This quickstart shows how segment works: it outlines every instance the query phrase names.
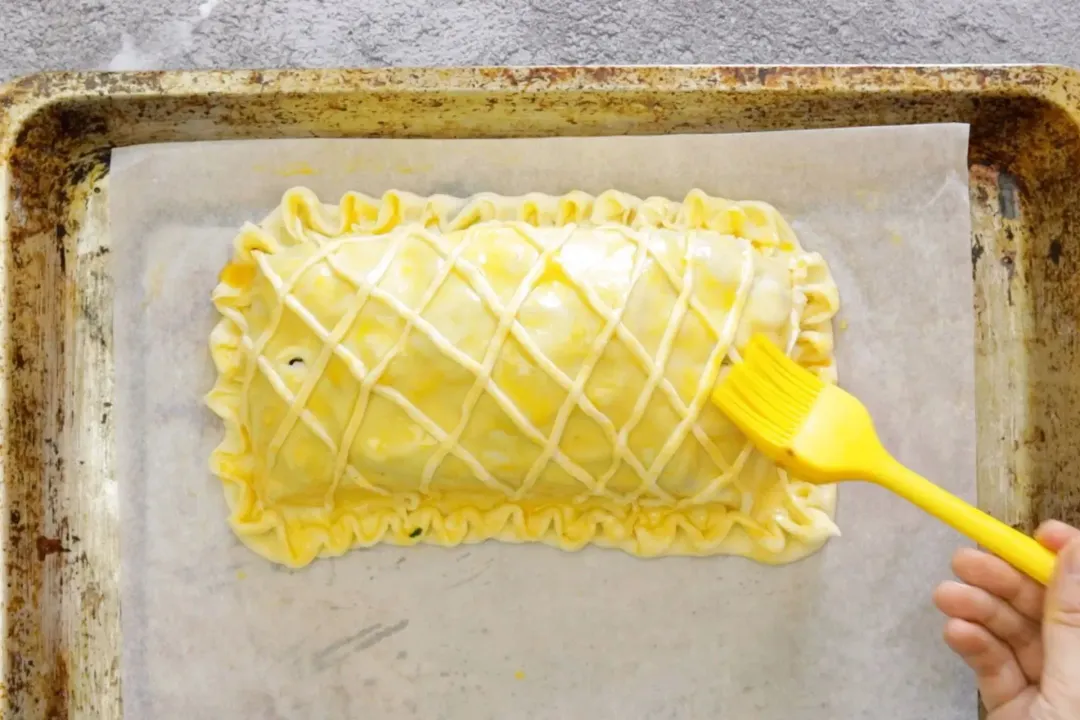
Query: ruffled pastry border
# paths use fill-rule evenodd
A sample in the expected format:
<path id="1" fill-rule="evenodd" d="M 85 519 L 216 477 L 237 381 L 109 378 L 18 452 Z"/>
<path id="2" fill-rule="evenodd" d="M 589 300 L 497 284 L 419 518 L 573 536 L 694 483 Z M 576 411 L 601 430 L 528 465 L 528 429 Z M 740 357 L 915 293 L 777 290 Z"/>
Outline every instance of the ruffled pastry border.
<path id="1" fill-rule="evenodd" d="M 414 494 L 348 508 L 264 508 L 255 491 L 253 452 L 240 418 L 245 357 L 241 346 L 244 329 L 243 311 L 250 303 L 250 286 L 257 273 L 253 252 L 273 253 L 290 246 L 352 234 L 382 234 L 414 222 L 446 233 L 489 221 L 517 221 L 539 226 L 616 223 L 636 228 L 706 229 L 748 238 L 759 248 L 775 247 L 779 252 L 800 252 L 806 301 L 791 352 L 795 359 L 829 381 L 834 380 L 832 319 L 838 308 L 838 292 L 820 255 L 802 252 L 794 233 L 778 211 L 766 203 L 729 201 L 694 190 L 681 202 L 660 198 L 642 199 L 613 190 L 594 196 L 577 191 L 560 196 L 532 194 L 515 198 L 484 193 L 463 199 L 442 195 L 424 197 L 392 190 L 377 199 L 358 193 L 346 193 L 336 206 L 323 203 L 306 187 L 286 191 L 280 205 L 258 227 L 248 224 L 234 242 L 234 256 L 222 272 L 212 300 L 222 317 L 210 335 L 211 352 L 219 375 L 205 402 L 223 420 L 224 438 L 211 455 L 210 467 L 223 483 L 232 529 L 247 546 L 269 560 L 299 568 L 319 557 L 339 556 L 351 549 L 385 543 L 406 546 L 424 542 L 447 546 L 497 539 L 506 542 L 539 541 L 571 552 L 591 544 L 619 549 L 640 556 L 735 554 L 770 564 L 787 563 L 812 553 L 838 532 L 834 522 L 835 486 L 815 486 L 795 481 L 789 488 L 791 507 L 804 517 L 799 523 L 786 514 L 762 523 L 720 504 L 664 508 L 618 506 L 601 498 L 579 505 L 518 503 L 492 498 L 492 502 L 461 506 Z"/>

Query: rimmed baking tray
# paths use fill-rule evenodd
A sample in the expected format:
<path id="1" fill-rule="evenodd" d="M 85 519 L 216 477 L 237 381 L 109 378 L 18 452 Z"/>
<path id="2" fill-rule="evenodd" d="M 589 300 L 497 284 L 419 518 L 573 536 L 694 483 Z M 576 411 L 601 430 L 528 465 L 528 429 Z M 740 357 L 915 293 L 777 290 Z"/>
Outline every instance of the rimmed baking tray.
<path id="1" fill-rule="evenodd" d="M 42 74 L 0 88 L 0 304 L 0 396 L 2 579 L 0 716 L 13 718 L 120 717 L 119 545 L 112 420 L 112 286 L 107 205 L 109 152 L 112 147 L 161 141 L 301 137 L 490 137 L 724 132 L 959 121 L 971 124 L 972 271 L 975 281 L 979 501 L 983 508 L 1026 530 L 1047 516 L 1080 522 L 1080 133 L 1080 72 L 1061 67 L 718 67 L 714 66 Z"/>

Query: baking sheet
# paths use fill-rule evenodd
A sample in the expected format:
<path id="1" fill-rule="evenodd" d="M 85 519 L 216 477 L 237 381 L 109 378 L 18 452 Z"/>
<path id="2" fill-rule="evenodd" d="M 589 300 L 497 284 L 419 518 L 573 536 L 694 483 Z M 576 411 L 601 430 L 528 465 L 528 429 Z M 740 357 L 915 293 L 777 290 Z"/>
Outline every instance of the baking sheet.
<path id="1" fill-rule="evenodd" d="M 731 557 L 642 560 L 608 549 L 569 554 L 544 546 L 489 543 L 452 549 L 379 547 L 291 572 L 258 558 L 231 536 L 219 481 L 207 470 L 207 457 L 222 435 L 220 423 L 200 402 L 214 380 L 206 339 L 216 319 L 208 298 L 242 221 L 261 219 L 293 184 L 308 185 L 330 202 L 351 188 L 376 195 L 389 188 L 428 193 L 603 191 L 611 186 L 634 194 L 680 197 L 693 186 L 724 197 L 769 200 L 788 217 L 805 246 L 824 253 L 839 285 L 843 308 L 837 325 L 840 382 L 867 401 L 887 445 L 912 467 L 965 498 L 974 495 L 973 293 L 970 263 L 965 124 L 755 134 L 507 140 L 295 140 L 141 146 L 114 150 L 109 188 L 115 303 L 117 469 L 121 496 L 123 697 L 127 717 L 334 718 L 822 718 L 971 718 L 975 712 L 974 686 L 967 672 L 940 642 L 940 620 L 928 599 L 960 537 L 884 491 L 857 483 L 841 487 L 838 520 L 844 535 L 804 562 L 774 569 Z"/>

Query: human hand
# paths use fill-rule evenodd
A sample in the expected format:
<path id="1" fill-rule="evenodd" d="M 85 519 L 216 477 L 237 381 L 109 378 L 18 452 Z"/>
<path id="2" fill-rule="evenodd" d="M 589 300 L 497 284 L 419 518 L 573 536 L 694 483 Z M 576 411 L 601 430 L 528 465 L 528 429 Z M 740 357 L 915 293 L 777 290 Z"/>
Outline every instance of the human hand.
<path id="1" fill-rule="evenodd" d="M 955 552 L 952 567 L 960 582 L 942 582 L 933 595 L 935 604 L 947 617 L 943 639 L 976 673 L 980 695 L 988 713 L 988 720 L 1062 720 L 1080 718 L 1080 530 L 1060 522 L 1048 521 L 1035 532 L 1039 542 L 1058 554 L 1053 579 L 1046 589 L 999 558 L 968 547 Z"/>

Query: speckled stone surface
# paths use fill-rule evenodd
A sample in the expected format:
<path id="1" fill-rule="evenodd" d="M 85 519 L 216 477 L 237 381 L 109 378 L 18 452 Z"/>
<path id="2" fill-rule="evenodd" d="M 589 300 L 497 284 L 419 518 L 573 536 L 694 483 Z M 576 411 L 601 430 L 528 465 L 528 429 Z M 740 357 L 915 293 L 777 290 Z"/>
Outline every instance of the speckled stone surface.
<path id="1" fill-rule="evenodd" d="M 0 80 L 43 69 L 145 69 L 405 65 L 665 63 L 956 63 L 1045 62 L 1080 65 L 1080 0 L 737 0 L 417 0 L 177 0 L 0 0 Z"/>

